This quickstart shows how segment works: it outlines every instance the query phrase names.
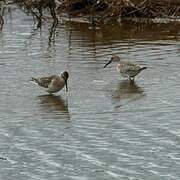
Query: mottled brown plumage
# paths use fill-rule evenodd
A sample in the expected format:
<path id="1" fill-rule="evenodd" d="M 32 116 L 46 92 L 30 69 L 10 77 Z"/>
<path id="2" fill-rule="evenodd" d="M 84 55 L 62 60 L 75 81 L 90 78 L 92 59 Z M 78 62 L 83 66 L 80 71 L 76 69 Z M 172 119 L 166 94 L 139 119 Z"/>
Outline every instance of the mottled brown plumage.
<path id="1" fill-rule="evenodd" d="M 122 61 L 119 56 L 114 55 L 111 59 L 104 67 L 104 68 L 109 64 L 113 62 L 118 62 L 117 66 L 116 67 L 117 71 L 121 74 L 122 77 L 127 77 L 131 80 L 129 81 L 134 81 L 135 76 L 136 76 L 143 70 L 147 68 L 148 67 L 142 67 L 136 64 L 132 63 L 128 61 Z"/>
<path id="2" fill-rule="evenodd" d="M 68 90 L 67 85 L 67 80 L 69 76 L 68 72 L 66 71 L 64 72 L 60 75 L 53 75 L 45 77 L 35 78 L 32 77 L 31 81 L 35 83 L 36 85 L 40 85 L 39 86 L 44 88 L 47 92 L 51 94 L 51 93 L 55 93 L 59 91 L 66 85 L 66 91 Z"/>

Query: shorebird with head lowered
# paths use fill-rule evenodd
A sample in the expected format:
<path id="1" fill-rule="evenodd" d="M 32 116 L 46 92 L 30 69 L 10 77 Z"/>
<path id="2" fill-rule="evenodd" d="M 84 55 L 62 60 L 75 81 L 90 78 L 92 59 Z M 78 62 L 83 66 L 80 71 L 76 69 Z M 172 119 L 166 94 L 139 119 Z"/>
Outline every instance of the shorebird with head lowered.
<path id="1" fill-rule="evenodd" d="M 50 94 L 56 93 L 57 92 L 61 90 L 65 85 L 66 87 L 66 91 L 68 91 L 67 81 L 69 77 L 69 73 L 66 71 L 65 71 L 59 75 L 53 75 L 44 77 L 36 78 L 32 77 L 31 80 L 33 83 L 41 87 L 47 92 Z"/>
<path id="2" fill-rule="evenodd" d="M 140 67 L 139 65 L 132 63 L 128 61 L 125 61 L 121 60 L 119 56 L 115 55 L 113 55 L 110 61 L 106 64 L 105 64 L 104 68 L 108 66 L 109 64 L 113 62 L 117 62 L 118 63 L 116 67 L 117 71 L 121 74 L 122 77 L 125 77 L 130 78 L 128 79 L 132 82 L 134 82 L 134 80 L 135 76 L 136 76 L 142 71 L 146 69 L 148 67 Z"/>

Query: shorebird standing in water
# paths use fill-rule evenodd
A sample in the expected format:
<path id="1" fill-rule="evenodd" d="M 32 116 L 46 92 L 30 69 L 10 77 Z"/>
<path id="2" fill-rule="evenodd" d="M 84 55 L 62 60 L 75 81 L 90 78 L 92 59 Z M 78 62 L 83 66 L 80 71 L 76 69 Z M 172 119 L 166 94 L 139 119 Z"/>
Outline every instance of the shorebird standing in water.
<path id="1" fill-rule="evenodd" d="M 68 91 L 67 80 L 69 76 L 69 73 L 66 71 L 65 70 L 62 74 L 58 75 L 53 75 L 45 77 L 35 78 L 32 77 L 31 81 L 35 84 L 41 87 L 50 94 L 55 93 L 59 91 L 65 86 L 66 86 L 66 91 Z"/>
<path id="2" fill-rule="evenodd" d="M 134 80 L 135 76 L 139 74 L 142 71 L 148 67 L 140 67 L 139 65 L 126 61 L 122 61 L 119 56 L 115 55 L 113 55 L 111 59 L 104 67 L 104 68 L 108 66 L 109 64 L 113 62 L 117 62 L 118 63 L 116 67 L 117 71 L 121 74 L 122 77 L 126 77 L 129 78 L 130 82 L 134 82 Z"/>

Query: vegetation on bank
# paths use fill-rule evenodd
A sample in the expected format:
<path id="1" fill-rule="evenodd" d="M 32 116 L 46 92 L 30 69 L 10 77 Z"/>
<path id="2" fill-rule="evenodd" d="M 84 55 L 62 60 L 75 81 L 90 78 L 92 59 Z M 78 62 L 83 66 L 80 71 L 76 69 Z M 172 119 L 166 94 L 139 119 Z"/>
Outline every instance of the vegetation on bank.
<path id="1" fill-rule="evenodd" d="M 93 17 L 97 22 L 110 22 L 113 20 L 115 21 L 119 19 L 133 18 L 137 17 L 138 18 L 167 18 L 167 17 L 171 18 L 175 18 L 179 16 L 180 16 L 180 1 L 178 0 L 65 0 L 59 5 L 58 9 L 58 13 L 68 13 L 75 16 L 82 15 L 90 15 L 91 19 L 90 18 L 91 21 Z"/>
<path id="2" fill-rule="evenodd" d="M 180 0 L 14 0 L 13 2 L 17 4 L 25 9 L 38 19 L 39 23 L 38 24 L 39 27 L 41 24 L 41 18 L 43 14 L 43 9 L 49 9 L 49 10 L 56 25 L 58 21 L 57 14 L 60 15 L 65 13 L 72 17 L 87 17 L 94 26 L 97 23 L 111 23 L 118 20 L 130 19 L 139 18 L 147 18 L 151 19 L 156 18 L 168 18 L 175 19 L 180 17 Z M 3 19 L 0 14 L 0 23 L 2 28 L 3 23 Z M 0 0 L 1 3 L 2 1 L 6 4 L 5 0 Z"/>

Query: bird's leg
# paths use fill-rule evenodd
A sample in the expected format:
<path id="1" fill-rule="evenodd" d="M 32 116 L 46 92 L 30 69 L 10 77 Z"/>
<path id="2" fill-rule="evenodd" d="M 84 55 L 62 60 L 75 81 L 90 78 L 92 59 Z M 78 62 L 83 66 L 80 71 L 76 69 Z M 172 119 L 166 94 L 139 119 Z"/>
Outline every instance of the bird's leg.
<path id="1" fill-rule="evenodd" d="M 130 84 L 134 84 L 134 77 L 129 77 L 130 83 Z"/>
<path id="2" fill-rule="evenodd" d="M 49 96 L 53 96 L 53 93 L 49 91 L 48 90 Z"/>

